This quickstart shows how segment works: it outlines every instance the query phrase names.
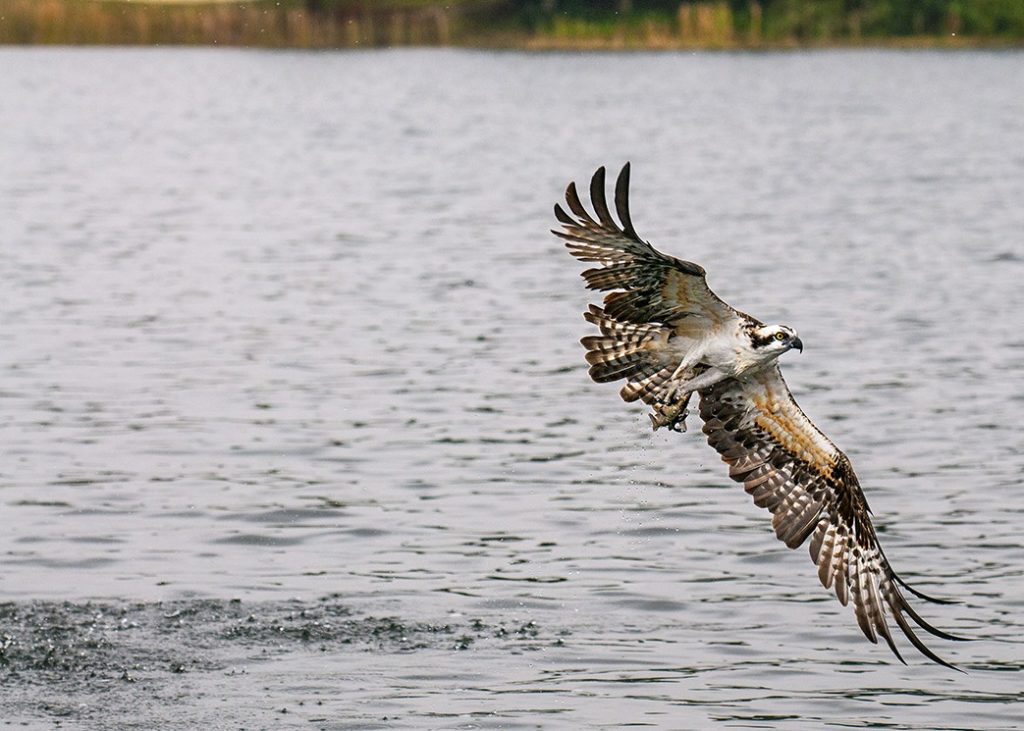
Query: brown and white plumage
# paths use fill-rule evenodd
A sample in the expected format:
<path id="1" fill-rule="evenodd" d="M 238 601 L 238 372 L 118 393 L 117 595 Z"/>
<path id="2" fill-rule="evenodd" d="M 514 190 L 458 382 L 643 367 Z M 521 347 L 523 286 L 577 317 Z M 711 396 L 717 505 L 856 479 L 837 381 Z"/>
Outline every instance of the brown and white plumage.
<path id="1" fill-rule="evenodd" d="M 588 288 L 608 292 L 601 307 L 592 304 L 584 317 L 599 328 L 600 334 L 583 338 L 592 379 L 599 382 L 626 380 L 620 393 L 627 402 L 639 399 L 653 407 L 653 426 L 685 430 L 686 408 L 693 394 L 698 393 L 704 435 L 729 466 L 730 477 L 743 485 L 756 504 L 771 511 L 776 536 L 792 549 L 810 539 L 809 548 L 822 585 L 833 590 L 844 607 L 851 602 L 859 628 L 873 644 L 881 636 L 902 662 L 888 625 L 890 619 L 922 654 L 939 664 L 954 667 L 934 654 L 916 635 L 907 617 L 930 634 L 947 639 L 961 639 L 930 626 L 906 601 L 902 588 L 923 599 L 942 603 L 907 586 L 892 569 L 878 543 L 867 502 L 848 458 L 811 422 L 795 402 L 779 370 L 778 356 L 803 344 L 790 327 L 766 325 L 726 304 L 709 289 L 701 266 L 664 255 L 638 237 L 628 207 L 629 163 L 618 177 L 615 192 L 616 223 L 606 202 L 604 168 L 598 170 L 591 181 L 590 197 L 596 215 L 589 214 L 572 183 L 565 193 L 571 215 L 556 204 L 555 214 L 563 228 L 553 233 L 565 239 L 570 253 L 582 261 L 599 264 L 583 272 Z"/>

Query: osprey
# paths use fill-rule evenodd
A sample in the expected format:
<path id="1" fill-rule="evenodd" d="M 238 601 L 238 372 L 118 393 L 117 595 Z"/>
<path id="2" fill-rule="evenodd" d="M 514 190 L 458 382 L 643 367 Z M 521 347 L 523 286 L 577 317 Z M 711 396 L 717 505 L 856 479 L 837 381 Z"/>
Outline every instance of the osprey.
<path id="1" fill-rule="evenodd" d="M 879 545 L 868 505 L 848 457 L 813 424 L 795 402 L 780 372 L 778 358 L 791 349 L 802 350 L 803 343 L 792 327 L 768 325 L 727 305 L 708 288 L 702 266 L 662 254 L 636 234 L 628 209 L 629 163 L 618 176 L 615 192 L 616 223 L 605 199 L 605 168 L 598 168 L 591 181 L 590 195 L 596 218 L 582 204 L 574 183 L 568 186 L 565 197 L 572 216 L 556 204 L 554 211 L 564 230 L 552 232 L 563 239 L 573 257 L 599 265 L 582 272 L 588 288 L 608 292 L 602 306 L 591 305 L 583 317 L 598 327 L 601 334 L 583 338 L 590 375 L 596 382 L 626 381 L 619 394 L 628 402 L 640 400 L 652 407 L 652 427 L 683 431 L 692 394 L 699 394 L 699 413 L 708 442 L 728 465 L 730 478 L 743 484 L 755 504 L 772 512 L 775 535 L 791 549 L 809 541 L 810 554 L 824 588 L 833 588 L 843 606 L 852 601 L 856 621 L 867 639 L 876 644 L 880 635 L 903 664 L 886 620 L 890 617 L 918 651 L 935 662 L 958 670 L 928 649 L 913 630 L 906 617 L 931 634 L 949 640 L 963 639 L 934 628 L 918 615 L 904 597 L 901 588 L 924 600 L 945 604 L 910 587 L 893 570 Z"/>

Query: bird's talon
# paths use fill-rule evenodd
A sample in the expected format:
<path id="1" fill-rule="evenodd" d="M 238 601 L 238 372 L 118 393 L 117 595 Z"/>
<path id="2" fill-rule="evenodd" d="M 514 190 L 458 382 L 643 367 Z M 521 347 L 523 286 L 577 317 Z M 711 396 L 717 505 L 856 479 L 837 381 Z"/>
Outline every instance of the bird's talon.
<path id="1" fill-rule="evenodd" d="M 672 431 L 681 432 L 685 432 L 687 428 L 685 422 L 685 420 L 689 413 L 686 409 L 681 409 L 679 404 L 668 405 L 659 403 L 654 405 L 653 410 L 649 415 L 652 425 L 653 430 L 656 431 L 662 427 L 667 427 Z"/>

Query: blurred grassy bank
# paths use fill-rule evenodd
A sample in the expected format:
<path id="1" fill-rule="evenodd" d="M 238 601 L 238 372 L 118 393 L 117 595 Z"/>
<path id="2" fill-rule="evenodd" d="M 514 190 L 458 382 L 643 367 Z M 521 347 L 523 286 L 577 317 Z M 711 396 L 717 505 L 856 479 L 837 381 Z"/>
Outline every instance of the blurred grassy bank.
<path id="1" fill-rule="evenodd" d="M 519 0 L 267 0 L 229 1 L 197 0 L 0 0 L 0 44 L 224 45 L 313 48 L 442 45 L 540 49 L 761 48 L 877 45 L 911 47 L 1024 46 L 1024 0 Z"/>

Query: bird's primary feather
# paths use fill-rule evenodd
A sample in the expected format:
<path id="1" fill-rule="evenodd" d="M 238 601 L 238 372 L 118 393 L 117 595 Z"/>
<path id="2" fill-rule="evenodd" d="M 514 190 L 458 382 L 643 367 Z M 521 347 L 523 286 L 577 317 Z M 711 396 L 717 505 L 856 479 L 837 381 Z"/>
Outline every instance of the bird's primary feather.
<path id="1" fill-rule="evenodd" d="M 601 382 L 625 379 L 621 394 L 626 401 L 641 400 L 654 407 L 653 426 L 683 426 L 691 394 L 699 393 L 703 432 L 729 468 L 730 478 L 743 484 L 755 504 L 770 511 L 775 535 L 791 549 L 807 542 L 822 585 L 833 590 L 844 607 L 852 602 L 856 623 L 871 643 L 883 638 L 899 660 L 903 661 L 889 629 L 891 619 L 916 649 L 933 661 L 953 668 L 924 645 L 907 620 L 943 639 L 963 639 L 938 630 L 922 619 L 902 595 L 900 586 L 923 599 L 935 601 L 906 585 L 892 569 L 878 543 L 867 502 L 849 459 L 813 424 L 795 402 L 778 368 L 778 355 L 802 344 L 790 328 L 766 325 L 726 304 L 709 289 L 702 266 L 661 254 L 637 235 L 628 209 L 629 166 L 628 162 L 618 177 L 615 192 L 616 223 L 606 202 L 604 168 L 600 168 L 591 179 L 590 196 L 596 215 L 589 214 L 572 183 L 565 193 L 570 214 L 556 204 L 555 214 L 563 229 L 554 231 L 577 259 L 600 265 L 582 272 L 589 288 L 607 292 L 602 308 L 592 304 L 585 316 L 602 334 L 583 338 L 592 379 Z"/>

